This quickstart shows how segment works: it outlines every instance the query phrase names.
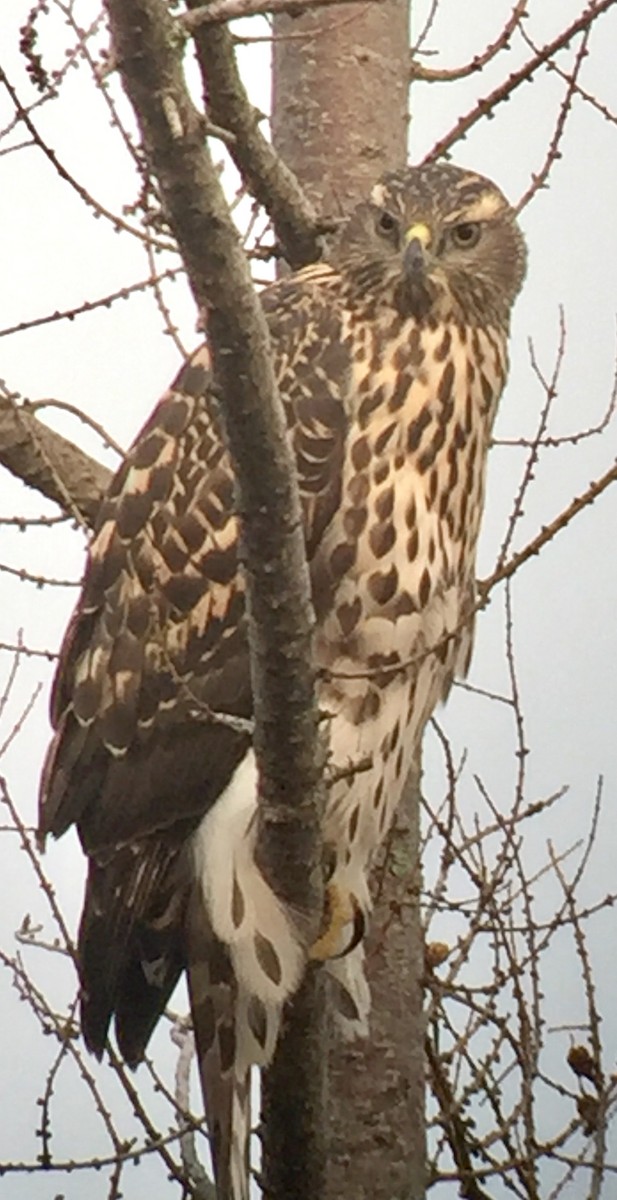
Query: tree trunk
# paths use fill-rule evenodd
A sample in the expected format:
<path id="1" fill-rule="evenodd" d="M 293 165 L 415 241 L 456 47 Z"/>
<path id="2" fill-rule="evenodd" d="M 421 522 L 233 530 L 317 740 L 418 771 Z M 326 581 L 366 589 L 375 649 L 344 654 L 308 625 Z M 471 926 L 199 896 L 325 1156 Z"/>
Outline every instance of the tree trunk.
<path id="1" fill-rule="evenodd" d="M 419 890 L 419 772 L 408 784 L 406 800 L 384 859 L 376 873 L 380 881 L 368 951 L 368 970 L 373 1002 L 370 1040 L 347 1047 L 331 1040 L 328 1112 L 330 1139 L 328 1178 L 325 1195 L 330 1200 L 421 1200 L 425 1191 L 424 1074 L 422 999 L 423 945 L 418 902 Z M 275 149 L 297 175 L 313 204 L 336 216 L 364 197 L 382 172 L 402 165 L 407 159 L 407 107 L 409 72 L 409 6 L 406 0 L 388 0 L 380 5 L 349 5 L 274 19 L 272 131 Z M 285 1071 L 297 1058 L 297 1020 L 283 1040 L 265 1085 L 267 1097 L 285 1090 Z M 269 1164 L 282 1143 L 285 1109 L 278 1115 L 267 1098 L 269 1119 L 263 1135 L 266 1190 L 270 1173 Z M 309 1023 L 320 1019 L 303 1005 L 303 1017 Z"/>
<path id="2" fill-rule="evenodd" d="M 311 200 L 331 213 L 344 212 L 366 195 L 380 174 L 405 163 L 407 155 L 407 110 L 409 79 L 409 0 L 386 0 L 380 4 L 350 4 L 308 12 L 298 17 L 283 15 L 274 18 L 272 131 L 275 148 L 300 179 Z"/>
<path id="3" fill-rule="evenodd" d="M 327 1200 L 422 1200 L 425 1194 L 424 1062 L 424 1025 L 422 1009 L 423 941 L 420 914 L 421 866 L 419 856 L 419 773 L 410 774 L 404 798 L 394 828 L 374 873 L 378 895 L 371 932 L 367 942 L 367 967 L 372 996 L 371 1029 L 369 1041 L 342 1046 L 333 1040 L 330 1060 L 329 1117 L 331 1136 Z"/>

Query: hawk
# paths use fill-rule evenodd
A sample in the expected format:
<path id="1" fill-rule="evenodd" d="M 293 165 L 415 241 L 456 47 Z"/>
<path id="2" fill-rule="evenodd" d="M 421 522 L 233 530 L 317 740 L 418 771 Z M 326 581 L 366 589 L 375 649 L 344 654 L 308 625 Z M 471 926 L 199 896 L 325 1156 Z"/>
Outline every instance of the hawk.
<path id="1" fill-rule="evenodd" d="M 136 1065 L 181 973 L 186 970 L 217 1185 L 223 1200 L 247 1200 L 248 1070 L 272 1055 L 284 1003 L 300 983 L 308 959 L 291 912 L 269 886 L 254 860 L 257 784 L 250 732 L 252 709 L 243 582 L 234 499 L 234 472 L 222 431 L 205 344 L 188 361 L 139 434 L 101 505 L 80 600 L 66 634 L 52 699 L 54 735 L 43 774 L 40 833 L 59 836 L 75 822 L 89 865 L 78 943 L 82 1032 L 89 1048 L 101 1056 L 112 1018 L 120 1053 Z M 352 1033 L 366 1028 L 368 991 L 363 972 L 361 934 L 370 904 L 366 873 L 389 827 L 428 718 L 470 659 L 476 547 L 483 505 L 486 458 L 496 406 L 506 380 L 508 320 L 525 272 L 525 247 L 513 210 L 493 182 L 447 163 L 388 173 L 346 220 L 327 259 L 267 287 L 261 294 L 298 477 L 315 612 L 314 655 L 333 771 L 322 825 L 330 872 L 328 894 L 339 914 L 309 953 L 325 961 L 342 1024 Z"/>

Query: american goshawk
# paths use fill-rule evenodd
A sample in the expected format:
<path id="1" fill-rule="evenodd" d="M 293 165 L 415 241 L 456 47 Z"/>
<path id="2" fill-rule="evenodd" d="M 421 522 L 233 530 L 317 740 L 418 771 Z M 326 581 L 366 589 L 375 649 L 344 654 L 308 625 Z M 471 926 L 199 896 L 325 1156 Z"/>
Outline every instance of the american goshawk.
<path id="1" fill-rule="evenodd" d="M 252 711 L 233 474 L 211 385 L 207 345 L 188 361 L 134 443 L 101 506 L 80 601 L 64 642 L 51 708 L 56 732 L 43 773 L 41 831 L 59 836 L 75 822 L 90 866 L 79 936 L 83 1034 L 89 1047 L 100 1056 L 113 1017 L 120 1052 L 136 1065 L 182 971 L 186 968 L 219 1195 L 247 1200 L 248 1067 L 272 1056 L 283 1004 L 299 985 L 307 960 L 291 914 L 269 888 L 254 862 L 256 767 L 244 724 L 203 720 L 199 710 L 249 719 Z M 353 920 L 348 954 L 327 960 L 342 1023 L 352 1032 L 366 1028 L 368 997 L 358 933 L 370 906 L 366 873 L 388 829 L 426 722 L 456 675 L 466 672 L 472 641 L 476 547 L 483 505 L 486 457 L 497 403 L 507 375 L 507 339 L 511 308 L 524 277 L 526 249 L 512 209 L 494 184 L 472 172 L 441 163 L 387 174 L 347 219 L 329 258 L 265 289 L 261 295 L 298 475 L 317 624 L 314 649 L 335 783 L 329 788 L 323 831 L 332 865 L 329 894 L 344 898 Z M 334 951 L 327 933 L 313 951 L 323 957 Z M 362 761 L 363 771 L 343 770 Z"/>

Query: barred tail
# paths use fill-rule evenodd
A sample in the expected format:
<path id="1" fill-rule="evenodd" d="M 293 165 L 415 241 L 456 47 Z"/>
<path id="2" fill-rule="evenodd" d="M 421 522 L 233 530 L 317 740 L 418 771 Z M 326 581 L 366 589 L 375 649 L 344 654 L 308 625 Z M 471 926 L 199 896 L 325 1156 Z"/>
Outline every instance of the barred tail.
<path id="1" fill-rule="evenodd" d="M 237 1025 L 238 1017 L 238 985 L 227 949 L 212 932 L 201 896 L 197 888 L 190 904 L 187 935 L 188 979 L 192 1015 L 196 1042 L 199 1071 L 210 1141 L 210 1146 L 218 1200 L 249 1200 L 250 1063 L 245 1054 L 238 1053 Z"/>

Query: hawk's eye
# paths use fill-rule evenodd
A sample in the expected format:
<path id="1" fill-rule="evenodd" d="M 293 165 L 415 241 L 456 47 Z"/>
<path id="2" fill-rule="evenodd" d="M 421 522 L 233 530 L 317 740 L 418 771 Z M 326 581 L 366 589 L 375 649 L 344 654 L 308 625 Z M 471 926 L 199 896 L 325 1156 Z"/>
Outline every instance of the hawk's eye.
<path id="1" fill-rule="evenodd" d="M 387 210 L 383 210 L 380 214 L 377 223 L 377 229 L 381 234 L 391 240 L 398 232 L 399 228 L 399 224 L 396 218 Z"/>
<path id="2" fill-rule="evenodd" d="M 479 241 L 481 234 L 481 225 L 477 222 L 465 222 L 454 226 L 451 231 L 451 238 L 454 245 L 461 248 L 467 248 L 474 247 Z"/>

